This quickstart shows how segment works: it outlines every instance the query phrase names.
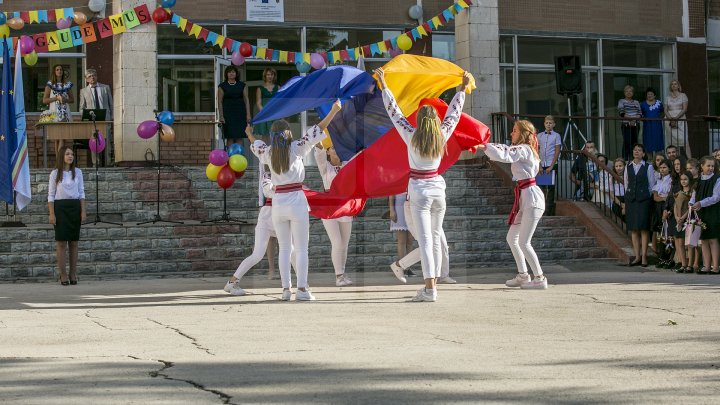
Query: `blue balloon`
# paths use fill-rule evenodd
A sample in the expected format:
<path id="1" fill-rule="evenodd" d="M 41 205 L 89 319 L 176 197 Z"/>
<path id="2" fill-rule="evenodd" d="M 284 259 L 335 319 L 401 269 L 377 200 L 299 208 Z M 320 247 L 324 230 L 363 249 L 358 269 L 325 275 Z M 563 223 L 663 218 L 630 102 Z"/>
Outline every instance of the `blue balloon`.
<path id="1" fill-rule="evenodd" d="M 158 118 L 160 122 L 169 126 L 172 126 L 174 122 L 174 114 L 170 111 L 161 111 L 163 112 L 159 113 Z"/>
<path id="2" fill-rule="evenodd" d="M 300 62 L 296 63 L 296 67 L 299 73 L 308 73 L 311 69 L 311 65 L 306 62 L 302 61 L 304 62 Z"/>
<path id="3" fill-rule="evenodd" d="M 176 2 L 176 0 L 162 0 L 161 4 L 163 8 L 171 8 L 175 6 Z"/>
<path id="4" fill-rule="evenodd" d="M 242 155 L 244 151 L 242 145 L 235 143 L 236 144 L 231 144 L 228 148 L 228 155 L 231 156 L 238 154 Z"/>
<path id="5" fill-rule="evenodd" d="M 0 12 L 0 25 L 4 25 L 6 22 L 7 18 L 4 12 Z"/>

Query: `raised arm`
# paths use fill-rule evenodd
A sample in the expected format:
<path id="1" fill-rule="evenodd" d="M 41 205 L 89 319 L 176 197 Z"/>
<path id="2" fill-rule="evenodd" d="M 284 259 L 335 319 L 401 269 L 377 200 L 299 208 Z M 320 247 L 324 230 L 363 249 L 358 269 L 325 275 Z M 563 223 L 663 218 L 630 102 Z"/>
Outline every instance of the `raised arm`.
<path id="1" fill-rule="evenodd" d="M 342 109 L 342 105 L 340 100 L 336 100 L 333 104 L 331 110 L 321 122 L 317 124 L 321 131 L 324 131 L 329 125 L 332 121 L 336 114 Z"/>
<path id="2" fill-rule="evenodd" d="M 465 99 L 465 92 L 472 79 L 472 75 L 468 72 L 464 72 L 463 77 L 463 81 L 456 94 L 449 105 L 445 116 L 441 125 L 441 132 L 446 140 L 450 137 L 458 124 L 463 110 Z"/>

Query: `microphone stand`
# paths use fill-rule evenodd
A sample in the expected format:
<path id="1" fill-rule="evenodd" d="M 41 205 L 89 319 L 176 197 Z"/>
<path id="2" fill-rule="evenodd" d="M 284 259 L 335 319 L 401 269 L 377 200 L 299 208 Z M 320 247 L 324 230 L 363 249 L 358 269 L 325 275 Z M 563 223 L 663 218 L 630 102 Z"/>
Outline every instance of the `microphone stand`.
<path id="1" fill-rule="evenodd" d="M 160 222 L 172 223 L 177 224 L 181 224 L 185 223 L 181 221 L 177 221 L 165 220 L 161 218 L 160 211 L 160 180 L 161 166 L 160 159 L 161 141 L 161 137 L 162 127 L 159 118 L 159 113 L 156 109 L 152 112 L 154 112 L 157 124 L 157 139 L 158 147 L 157 162 L 156 166 L 157 170 L 157 188 L 156 209 L 156 213 L 152 220 L 145 221 L 136 223 L 137 225 L 141 225 L 150 223 L 154 224 Z"/>
<path id="2" fill-rule="evenodd" d="M 100 206 L 99 195 L 99 181 L 98 168 L 100 160 L 100 156 L 98 152 L 92 152 L 95 154 L 96 160 L 94 164 L 95 174 L 96 203 L 95 221 L 86 223 L 89 225 L 95 225 L 99 223 L 102 223 L 114 225 L 123 226 L 123 223 L 118 223 L 106 221 L 101 220 L 99 213 Z M 99 140 L 98 131 L 96 123 L 96 114 L 91 110 L 89 114 L 92 120 L 94 129 L 93 133 L 93 137 L 96 142 L 96 148 L 99 144 Z"/>

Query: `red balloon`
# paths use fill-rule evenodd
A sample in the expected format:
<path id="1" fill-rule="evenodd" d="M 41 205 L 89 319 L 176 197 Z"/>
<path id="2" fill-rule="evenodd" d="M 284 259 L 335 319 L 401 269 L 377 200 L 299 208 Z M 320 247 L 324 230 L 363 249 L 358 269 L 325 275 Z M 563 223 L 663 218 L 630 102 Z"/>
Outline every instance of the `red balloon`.
<path id="1" fill-rule="evenodd" d="M 243 57 L 250 57 L 252 54 L 252 47 L 249 43 L 245 42 L 243 42 L 240 47 L 239 49 L 240 53 Z"/>
<path id="2" fill-rule="evenodd" d="M 235 173 L 227 165 L 222 168 L 218 174 L 217 178 L 217 182 L 220 187 L 224 189 L 231 188 L 235 181 Z"/>
<path id="3" fill-rule="evenodd" d="M 164 22 L 168 20 L 170 17 L 169 13 L 163 8 L 159 7 L 153 11 L 152 16 L 153 21 L 154 21 L 159 24 Z"/>
<path id="4" fill-rule="evenodd" d="M 235 175 L 235 178 L 238 179 L 243 177 L 245 173 L 245 171 L 238 172 L 234 171 Z"/>

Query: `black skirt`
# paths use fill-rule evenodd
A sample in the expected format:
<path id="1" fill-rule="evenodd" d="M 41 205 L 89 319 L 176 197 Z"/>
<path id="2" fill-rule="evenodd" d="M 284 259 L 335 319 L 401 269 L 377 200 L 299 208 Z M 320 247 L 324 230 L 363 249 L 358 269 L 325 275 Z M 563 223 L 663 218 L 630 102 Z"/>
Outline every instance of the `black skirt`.
<path id="1" fill-rule="evenodd" d="M 700 240 L 708 240 L 720 238 L 720 203 L 716 203 L 715 205 L 708 207 L 701 208 L 698 212 L 698 216 L 700 217 L 701 221 L 705 223 L 706 228 L 701 231 Z"/>
<path id="2" fill-rule="evenodd" d="M 639 202 L 637 201 L 625 201 L 626 211 L 626 219 L 627 229 L 631 231 L 638 231 L 642 230 L 649 231 L 651 228 L 651 221 L 653 210 L 653 199 L 647 199 L 649 200 Z"/>
<path id="3" fill-rule="evenodd" d="M 80 236 L 81 218 L 81 205 L 79 199 L 67 199 L 63 200 L 54 200 L 54 208 L 56 220 L 55 231 L 55 241 L 78 241 Z"/>

